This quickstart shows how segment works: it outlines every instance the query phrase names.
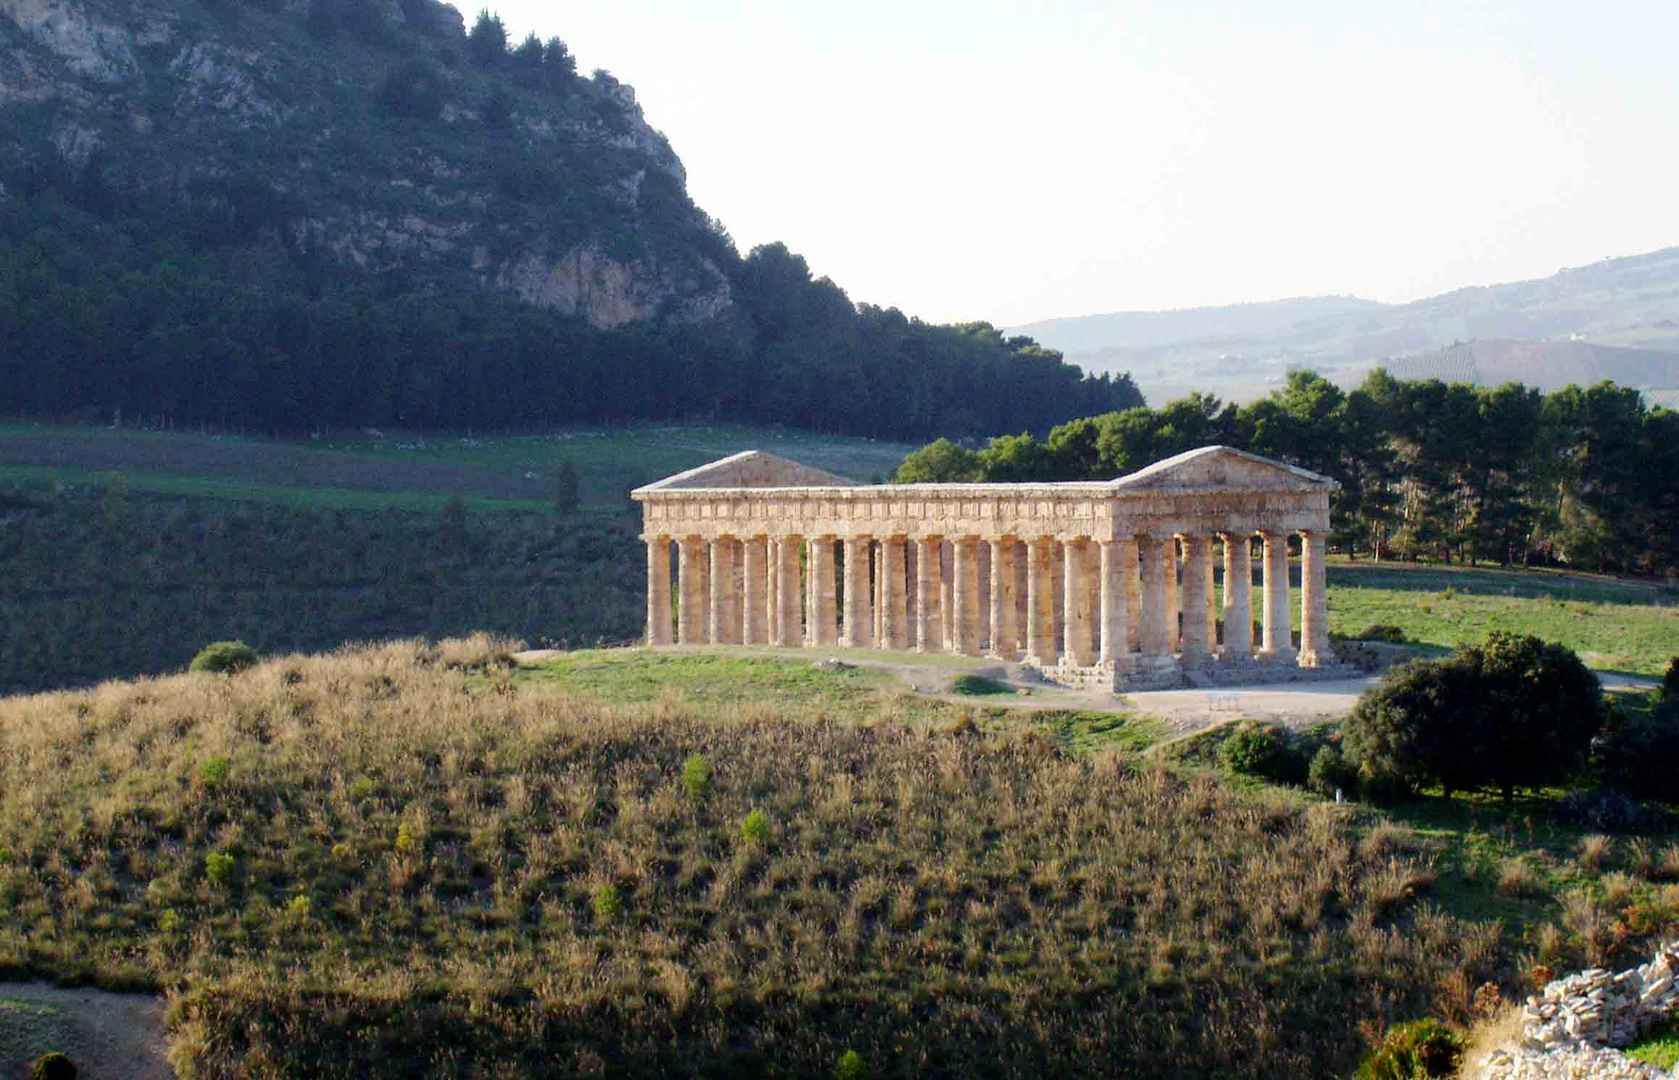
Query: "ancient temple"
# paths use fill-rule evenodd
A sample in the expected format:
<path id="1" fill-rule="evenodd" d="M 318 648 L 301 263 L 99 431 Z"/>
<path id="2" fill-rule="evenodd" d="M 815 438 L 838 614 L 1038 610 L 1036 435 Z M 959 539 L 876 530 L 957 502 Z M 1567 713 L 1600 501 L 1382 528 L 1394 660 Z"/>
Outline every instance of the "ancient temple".
<path id="1" fill-rule="evenodd" d="M 633 491 L 643 510 L 648 573 L 647 642 L 652 646 L 707 643 L 942 651 L 1027 663 L 1058 683 L 1128 688 L 1289 678 L 1332 666 L 1326 614 L 1325 556 L 1330 494 L 1339 485 L 1327 477 L 1231 448 L 1212 445 L 1187 452 L 1107 482 L 866 485 L 757 451 L 743 452 Z M 1288 541 L 1299 534 L 1300 645 L 1292 639 Z M 1255 539 L 1260 549 L 1261 618 L 1251 619 Z"/>

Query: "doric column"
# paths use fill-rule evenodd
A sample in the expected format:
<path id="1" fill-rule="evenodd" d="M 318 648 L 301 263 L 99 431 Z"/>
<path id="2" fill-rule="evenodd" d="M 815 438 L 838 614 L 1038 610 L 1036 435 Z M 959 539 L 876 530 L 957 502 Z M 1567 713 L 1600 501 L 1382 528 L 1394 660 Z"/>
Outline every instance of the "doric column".
<path id="1" fill-rule="evenodd" d="M 1249 658 L 1252 652 L 1251 572 L 1251 539 L 1248 533 L 1225 533 L 1224 538 L 1224 589 L 1223 600 L 1224 642 L 1220 655 L 1226 659 L 1237 660 Z"/>
<path id="2" fill-rule="evenodd" d="M 1080 537 L 1063 542 L 1063 561 L 1065 658 L 1071 666 L 1088 667 L 1094 663 L 1094 647 L 1090 617 L 1090 576 L 1088 563 L 1089 543 Z"/>
<path id="3" fill-rule="evenodd" d="M 1101 541 L 1099 559 L 1100 661 L 1105 664 L 1115 663 L 1129 651 L 1128 639 L 1132 617 L 1126 586 L 1127 575 L 1123 560 L 1127 545 L 1123 542 Z M 1135 543 L 1128 545 L 1135 563 Z"/>
<path id="4" fill-rule="evenodd" d="M 775 645 L 786 647 L 797 647 L 805 643 L 802 621 L 801 556 L 803 547 L 803 537 L 789 536 L 780 539 L 776 546 L 777 556 L 774 568 L 777 608 Z"/>
<path id="5" fill-rule="evenodd" d="M 1005 660 L 1016 660 L 1019 650 L 1019 630 L 1017 618 L 1015 553 L 1015 538 L 1010 536 L 989 540 L 991 581 L 990 595 L 991 613 L 990 639 L 992 655 Z"/>
<path id="6" fill-rule="evenodd" d="M 707 542 L 699 536 L 686 536 L 679 540 L 679 589 L 678 640 L 682 645 L 705 643 L 709 614 L 709 604 L 705 582 L 705 563 L 708 557 Z"/>
<path id="7" fill-rule="evenodd" d="M 909 649 L 912 645 L 907 614 L 906 539 L 902 536 L 885 538 L 881 542 L 881 566 L 880 570 L 882 625 L 881 646 L 893 649 Z"/>
<path id="8" fill-rule="evenodd" d="M 954 641 L 954 629 L 953 624 L 955 613 L 953 590 L 953 569 L 954 555 L 953 546 L 949 540 L 942 542 L 939 548 L 939 593 L 940 601 L 942 642 L 948 649 Z"/>
<path id="9" fill-rule="evenodd" d="M 1263 550 L 1263 613 L 1261 658 L 1274 661 L 1293 661 L 1295 653 L 1291 638 L 1287 534 L 1275 531 L 1262 532 Z"/>
<path id="10" fill-rule="evenodd" d="M 873 618 L 872 623 L 872 639 L 877 647 L 884 647 L 887 639 L 885 614 L 884 591 L 885 578 L 883 569 L 884 543 L 872 555 L 872 586 L 871 601 Z"/>
<path id="11" fill-rule="evenodd" d="M 1334 659 L 1329 640 L 1327 608 L 1326 554 L 1326 534 L 1322 531 L 1302 532 L 1302 626 L 1299 664 L 1303 667 L 1315 667 L 1331 663 Z"/>
<path id="12" fill-rule="evenodd" d="M 829 535 L 812 538 L 809 546 L 808 571 L 811 576 L 811 598 L 812 602 L 809 637 L 813 646 L 831 646 L 837 643 L 838 618 L 835 537 Z"/>
<path id="13" fill-rule="evenodd" d="M 735 565 L 738 553 L 738 541 L 731 537 L 719 537 L 710 543 L 710 569 L 709 640 L 715 644 L 740 644 L 738 620 L 739 595 L 735 587 L 736 579 Z"/>
<path id="14" fill-rule="evenodd" d="M 672 640 L 670 561 L 670 537 L 661 535 L 647 539 L 647 607 L 646 640 L 649 646 L 670 645 Z"/>
<path id="15" fill-rule="evenodd" d="M 1207 536 L 1206 540 L 1208 547 L 1208 557 L 1205 561 L 1203 570 L 1205 581 L 1204 595 L 1205 599 L 1204 607 L 1209 652 L 1217 652 L 1218 643 L 1218 621 L 1217 592 L 1215 568 L 1216 555 L 1212 546 L 1212 536 Z"/>
<path id="16" fill-rule="evenodd" d="M 953 541 L 952 613 L 951 620 L 952 631 L 951 650 L 960 654 L 976 656 L 981 655 L 981 629 L 980 614 L 978 537 L 964 536 Z"/>
<path id="17" fill-rule="evenodd" d="M 1135 536 L 1120 539 L 1120 558 L 1129 618 L 1126 630 L 1126 651 L 1137 652 L 1140 647 L 1140 625 L 1142 617 L 1142 580 L 1138 542 Z"/>
<path id="18" fill-rule="evenodd" d="M 780 563 L 780 539 L 772 537 L 766 540 L 766 586 L 765 590 L 767 607 L 766 624 L 768 642 L 774 644 L 780 642 L 780 609 L 778 588 L 780 576 L 778 570 Z"/>
<path id="19" fill-rule="evenodd" d="M 743 644 L 756 645 L 769 643 L 766 537 L 758 536 L 744 540 L 741 547 L 742 557 L 741 577 L 742 585 L 742 625 L 741 640 Z"/>
<path id="20" fill-rule="evenodd" d="M 1065 652 L 1065 634 L 1066 616 L 1064 579 L 1065 575 L 1065 553 L 1062 543 L 1056 542 L 1051 545 L 1051 585 L 1053 617 L 1052 643 L 1050 652 L 1052 656 Z"/>
<path id="21" fill-rule="evenodd" d="M 1053 667 L 1057 660 L 1054 637 L 1054 596 L 1057 589 L 1053 574 L 1055 541 L 1049 537 L 1040 537 L 1029 541 L 1026 576 L 1027 586 L 1027 659 L 1041 667 Z"/>
<path id="22" fill-rule="evenodd" d="M 1141 599 L 1139 619 L 1139 645 L 1141 654 L 1148 657 L 1166 657 L 1172 654 L 1167 625 L 1167 589 L 1168 567 L 1175 541 L 1172 537 L 1161 538 L 1146 536 L 1139 538 L 1141 585 Z"/>
<path id="23" fill-rule="evenodd" d="M 1182 622 L 1181 651 L 1185 662 L 1204 661 L 1210 656 L 1212 644 L 1208 639 L 1207 611 L 1209 599 L 1207 593 L 1207 573 L 1211 566 L 1209 538 L 1202 533 L 1184 536 L 1185 559 L 1182 586 Z"/>
<path id="24" fill-rule="evenodd" d="M 857 648 L 872 648 L 875 643 L 871 575 L 871 556 L 872 540 L 868 538 L 848 538 L 845 542 L 845 584 L 843 644 Z"/>
<path id="25" fill-rule="evenodd" d="M 942 537 L 916 539 L 916 651 L 921 652 L 936 652 L 942 649 L 941 561 Z"/>
<path id="26" fill-rule="evenodd" d="M 976 537 L 976 564 L 978 579 L 977 599 L 978 603 L 978 633 L 977 642 L 981 655 L 987 654 L 990 648 L 992 633 L 991 623 L 992 605 L 990 599 L 991 573 L 991 547 L 988 541 Z"/>
<path id="27" fill-rule="evenodd" d="M 1177 537 L 1168 537 L 1165 541 L 1164 552 L 1166 611 L 1167 653 L 1175 653 L 1179 651 L 1181 640 L 1182 609 L 1180 576 L 1182 564 Z"/>

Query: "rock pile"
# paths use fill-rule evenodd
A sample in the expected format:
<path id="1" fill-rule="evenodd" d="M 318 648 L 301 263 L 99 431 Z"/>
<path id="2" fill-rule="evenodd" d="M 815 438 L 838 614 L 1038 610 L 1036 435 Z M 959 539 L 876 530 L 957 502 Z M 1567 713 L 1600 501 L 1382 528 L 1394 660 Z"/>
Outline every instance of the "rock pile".
<path id="1" fill-rule="evenodd" d="M 1540 994 L 1530 998 L 1522 1009 L 1520 1043 L 1514 1048 L 1495 1051 L 1481 1063 L 1478 1075 L 1486 1080 L 1545 1080 L 1567 1078 L 1651 1080 L 1679 1077 L 1679 1069 L 1671 1073 L 1626 1058 L 1612 1049 L 1630 1044 L 1646 1031 L 1679 1012 L 1679 940 L 1659 947 L 1650 963 L 1616 974 L 1593 968 L 1549 983 Z"/>

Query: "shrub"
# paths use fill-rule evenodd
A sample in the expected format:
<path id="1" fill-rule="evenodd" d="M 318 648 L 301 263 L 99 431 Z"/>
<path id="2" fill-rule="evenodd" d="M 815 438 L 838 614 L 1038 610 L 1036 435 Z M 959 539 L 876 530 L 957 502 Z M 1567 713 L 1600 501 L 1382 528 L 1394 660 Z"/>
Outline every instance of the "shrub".
<path id="1" fill-rule="evenodd" d="M 31 1080 L 75 1080 L 79 1071 L 70 1058 L 61 1052 L 51 1051 L 36 1059 L 31 1068 L 30 1074 Z"/>
<path id="2" fill-rule="evenodd" d="M 1482 646 L 1465 648 L 1443 661 L 1414 661 L 1395 670 L 1376 688 L 1363 694 L 1346 722 L 1345 748 L 1367 782 L 1365 790 L 1401 794 L 1437 782 L 1448 796 L 1455 790 L 1496 789 L 1508 800 L 1516 787 L 1532 788 L 1569 779 L 1579 770 L 1604 719 L 1602 689 L 1596 678 L 1571 650 L 1532 637 L 1493 633 Z"/>
<path id="3" fill-rule="evenodd" d="M 1007 684 L 975 674 L 964 674 L 958 676 L 953 680 L 951 688 L 954 693 L 972 696 L 1014 694 L 1013 688 Z"/>
<path id="4" fill-rule="evenodd" d="M 1668 698 L 1647 715 L 1637 716 L 1620 709 L 1612 709 L 1603 729 L 1591 744 L 1591 770 L 1599 783 L 1641 799 L 1673 800 L 1676 796 L 1674 777 L 1679 775 L 1679 698 Z"/>
<path id="5" fill-rule="evenodd" d="M 1666 701 L 1679 701 L 1679 655 L 1671 659 L 1664 675 L 1661 690 L 1661 700 Z"/>
<path id="6" fill-rule="evenodd" d="M 376 101 L 387 113 L 396 117 L 421 121 L 434 121 L 441 117 L 444 97 L 444 82 L 434 67 L 422 60 L 410 60 L 398 66 L 383 79 L 376 90 Z"/>
<path id="7" fill-rule="evenodd" d="M 1220 762 L 1234 772 L 1280 782 L 1293 783 L 1305 778 L 1297 757 L 1290 746 L 1286 730 L 1279 725 L 1242 722 L 1219 748 Z"/>
<path id="8" fill-rule="evenodd" d="M 1326 745 L 1319 748 L 1311 759 L 1308 770 L 1308 787 L 1324 795 L 1332 797 L 1339 791 L 1350 797 L 1356 794 L 1358 785 L 1357 769 L 1348 761 L 1337 746 Z"/>
<path id="9" fill-rule="evenodd" d="M 847 1049 L 839 1058 L 835 1066 L 834 1073 L 835 1080 L 866 1080 L 870 1074 L 866 1063 L 861 1054 L 854 1049 Z"/>
<path id="10" fill-rule="evenodd" d="M 225 888 L 232 881 L 236 866 L 236 861 L 234 855 L 224 852 L 209 852 L 205 858 L 205 870 L 207 879 L 214 885 Z"/>
<path id="11" fill-rule="evenodd" d="M 1425 1080 L 1455 1076 L 1465 1048 L 1464 1038 L 1437 1020 L 1429 1018 L 1393 1027 L 1388 1031 L 1379 1047 L 1359 1067 L 1355 1075 L 1358 1080 Z"/>
<path id="12" fill-rule="evenodd" d="M 172 907 L 164 909 L 160 914 L 157 923 L 159 931 L 165 934 L 172 934 L 178 932 L 184 924 L 184 920 L 178 910 Z"/>
<path id="13" fill-rule="evenodd" d="M 224 756 L 215 756 L 205 760 L 200 766 L 199 773 L 200 782 L 206 790 L 213 791 L 225 785 L 231 770 L 230 760 Z"/>
<path id="14" fill-rule="evenodd" d="M 597 919 L 603 922 L 613 921 L 622 910 L 622 901 L 618 888 L 613 884 L 609 883 L 601 886 L 595 890 L 592 900 L 593 909 Z"/>
<path id="15" fill-rule="evenodd" d="M 217 641 L 207 645 L 196 654 L 189 665 L 189 671 L 235 674 L 254 666 L 258 659 L 256 652 L 243 641 Z"/>
<path id="16" fill-rule="evenodd" d="M 1581 838 L 1577 845 L 1577 858 L 1582 866 L 1593 871 L 1601 870 L 1613 852 L 1614 842 L 1611 837 L 1601 834 L 1591 834 Z"/>
<path id="17" fill-rule="evenodd" d="M 761 809 L 754 809 L 744 819 L 740 828 L 741 839 L 747 844 L 760 847 L 768 844 L 771 830 L 768 818 Z"/>
<path id="18" fill-rule="evenodd" d="M 1498 892 L 1504 895 L 1515 897 L 1540 896 L 1544 891 L 1543 882 L 1539 874 L 1526 860 L 1519 857 L 1512 857 L 1504 860 L 1500 865 L 1496 887 Z"/>
<path id="19" fill-rule="evenodd" d="M 1357 640 L 1401 644 L 1407 641 L 1407 637 L 1403 629 L 1395 625 L 1389 624 L 1372 624 L 1357 635 Z"/>
<path id="20" fill-rule="evenodd" d="M 1558 801 L 1553 814 L 1561 821 L 1600 832 L 1619 833 L 1646 831 L 1663 827 L 1667 814 L 1658 806 L 1644 804 L 1618 791 L 1602 788 L 1571 792 Z"/>
<path id="21" fill-rule="evenodd" d="M 696 800 L 702 799 L 710 790 L 711 778 L 711 768 L 704 755 L 696 753 L 686 758 L 682 770 L 682 783 L 690 797 Z"/>

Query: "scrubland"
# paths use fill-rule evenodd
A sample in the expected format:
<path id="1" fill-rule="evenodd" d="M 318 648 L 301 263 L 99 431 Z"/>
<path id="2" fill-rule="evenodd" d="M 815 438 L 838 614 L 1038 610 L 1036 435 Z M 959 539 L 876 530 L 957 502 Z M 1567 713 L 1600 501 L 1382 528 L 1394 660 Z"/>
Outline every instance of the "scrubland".
<path id="1" fill-rule="evenodd" d="M 913 705 L 891 693 L 699 702 L 671 693 L 638 702 L 508 672 L 505 643 L 482 637 L 435 646 L 408 643 L 273 660 L 238 676 L 187 675 L 0 702 L 0 967 L 170 992 L 172 1057 L 184 1075 L 825 1075 L 850 1050 L 876 1075 L 1045 1075 L 1324 1076 L 1344 1074 L 1383 1023 L 1429 1012 L 1445 988 L 1478 985 L 1501 970 L 1500 930 L 1444 914 L 1431 903 L 1429 854 L 1393 835 L 1371 843 L 1342 807 L 1234 793 L 1210 776 L 1174 773 L 1136 755 L 1078 752 L 1030 725 L 977 724 L 962 706 Z"/>

